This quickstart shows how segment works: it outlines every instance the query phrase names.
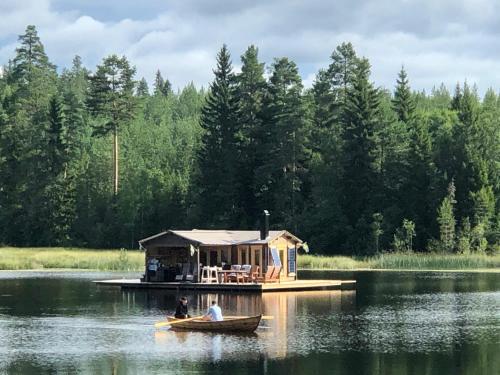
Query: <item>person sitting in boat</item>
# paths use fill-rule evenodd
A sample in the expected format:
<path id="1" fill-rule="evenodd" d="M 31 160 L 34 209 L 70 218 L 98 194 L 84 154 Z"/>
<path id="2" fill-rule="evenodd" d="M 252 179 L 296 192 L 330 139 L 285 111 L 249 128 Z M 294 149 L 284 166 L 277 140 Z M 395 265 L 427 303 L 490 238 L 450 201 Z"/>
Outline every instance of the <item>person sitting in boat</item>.
<path id="1" fill-rule="evenodd" d="M 205 314 L 203 318 L 204 320 L 215 321 L 222 321 L 223 319 L 221 308 L 217 305 L 216 301 L 212 301 L 212 306 L 208 309 L 207 314 Z"/>
<path id="2" fill-rule="evenodd" d="M 176 308 L 175 317 L 175 318 L 179 319 L 183 319 L 190 318 L 190 316 L 188 313 L 188 301 L 186 297 L 181 297 L 178 304 Z"/>

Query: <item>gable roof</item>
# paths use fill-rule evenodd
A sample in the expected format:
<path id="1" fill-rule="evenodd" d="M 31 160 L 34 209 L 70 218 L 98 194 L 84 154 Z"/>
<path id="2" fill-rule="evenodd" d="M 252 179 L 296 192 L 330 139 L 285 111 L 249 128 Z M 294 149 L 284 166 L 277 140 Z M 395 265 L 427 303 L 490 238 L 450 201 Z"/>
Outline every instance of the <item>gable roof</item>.
<path id="1" fill-rule="evenodd" d="M 269 236 L 264 240 L 260 240 L 260 231 L 230 230 L 202 230 L 194 229 L 192 230 L 171 230 L 165 231 L 153 236 L 140 240 L 139 243 L 143 245 L 154 239 L 170 234 L 180 237 L 195 245 L 216 246 L 224 246 L 249 244 L 265 244 L 281 236 L 285 236 L 298 243 L 303 243 L 299 238 L 284 230 L 273 230 L 269 232 Z"/>

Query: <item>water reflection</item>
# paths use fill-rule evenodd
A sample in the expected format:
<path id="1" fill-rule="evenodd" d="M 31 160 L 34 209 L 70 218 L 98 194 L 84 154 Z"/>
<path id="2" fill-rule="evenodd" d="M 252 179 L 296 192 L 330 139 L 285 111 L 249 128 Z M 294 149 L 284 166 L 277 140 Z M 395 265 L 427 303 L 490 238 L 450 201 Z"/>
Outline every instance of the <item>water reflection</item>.
<path id="1" fill-rule="evenodd" d="M 500 275 L 415 273 L 361 273 L 349 276 L 358 280 L 357 291 L 288 292 L 259 295 L 218 293 L 210 294 L 187 293 L 193 315 L 204 313 L 212 300 L 217 300 L 226 315 L 272 315 L 275 319 L 264 321 L 255 335 L 228 335 L 198 332 L 155 331 L 152 324 L 172 312 L 181 293 L 166 291 L 122 291 L 118 289 L 97 287 L 88 281 L 97 277 L 75 274 L 65 278 L 58 274 L 54 278 L 36 274 L 31 277 L 9 277 L 0 272 L 0 373 L 49 374 L 57 372 L 89 374 L 102 373 L 131 374 L 156 373 L 217 373 L 238 372 L 307 374 L 324 373 L 397 374 L 426 373 L 497 374 L 500 337 Z"/>

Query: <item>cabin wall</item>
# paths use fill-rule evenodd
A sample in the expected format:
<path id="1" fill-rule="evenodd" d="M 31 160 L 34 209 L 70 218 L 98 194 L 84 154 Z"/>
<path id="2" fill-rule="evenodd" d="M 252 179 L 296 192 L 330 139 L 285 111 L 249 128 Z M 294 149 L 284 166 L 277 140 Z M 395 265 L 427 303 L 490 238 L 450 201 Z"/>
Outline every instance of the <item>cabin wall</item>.
<path id="1" fill-rule="evenodd" d="M 222 263 L 228 264 L 232 264 L 233 257 L 231 251 L 231 246 L 202 246 L 198 249 L 200 249 L 200 262 L 203 266 L 210 265 L 208 266 L 222 265 Z"/>
<path id="2" fill-rule="evenodd" d="M 273 248 L 277 248 L 280 258 L 282 265 L 282 270 L 280 276 L 281 280 L 296 280 L 296 266 L 297 258 L 296 243 L 282 236 L 274 240 L 269 242 L 269 249 Z M 294 260 L 295 268 L 295 272 L 289 272 L 288 253 L 289 248 L 295 248 L 295 262 Z M 270 260 L 269 258 L 269 262 L 273 262 Z"/>
<path id="3" fill-rule="evenodd" d="M 184 263 L 190 263 L 190 270 L 197 278 L 198 272 L 198 260 L 196 252 L 192 257 L 190 253 L 189 247 L 151 247 L 146 249 L 145 256 L 145 271 L 146 275 L 149 275 L 148 280 L 151 281 L 174 281 L 170 279 L 172 274 L 178 274 L 182 273 L 182 269 L 181 265 Z M 157 271 L 152 278 L 148 271 L 148 266 L 149 262 L 152 258 L 159 260 L 159 266 Z"/>

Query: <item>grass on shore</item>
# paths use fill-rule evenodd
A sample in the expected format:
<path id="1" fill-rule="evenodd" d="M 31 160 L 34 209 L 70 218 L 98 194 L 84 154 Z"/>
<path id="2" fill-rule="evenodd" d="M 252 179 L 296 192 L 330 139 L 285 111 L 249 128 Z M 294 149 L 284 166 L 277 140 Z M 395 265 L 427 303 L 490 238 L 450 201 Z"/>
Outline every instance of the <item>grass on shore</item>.
<path id="1" fill-rule="evenodd" d="M 123 250 L 98 250 L 71 248 L 24 248 L 2 247 L 0 250 L 0 270 L 44 269 L 87 269 L 109 271 L 142 271 L 144 268 L 144 253 L 139 251 Z"/>
<path id="2" fill-rule="evenodd" d="M 311 255 L 302 255 L 298 257 L 298 269 L 340 269 L 344 270 L 357 269 L 385 269 L 408 270 L 459 270 L 482 269 L 489 269 L 500 268 L 500 255 L 472 254 L 467 255 L 455 254 L 403 253 L 384 253 L 379 255 L 368 257 L 325 256 Z"/>
<path id="3" fill-rule="evenodd" d="M 132 250 L 99 250 L 72 248 L 26 248 L 0 247 L 0 270 L 45 269 L 84 269 L 110 271 L 144 271 L 144 253 Z M 338 270 L 371 269 L 422 270 L 460 270 L 483 269 L 500 269 L 500 254 L 493 255 L 477 254 L 464 255 L 454 254 L 384 253 L 370 257 L 327 256 L 315 255 L 299 255 L 298 260 L 298 268 L 323 270 L 334 269 Z"/>

